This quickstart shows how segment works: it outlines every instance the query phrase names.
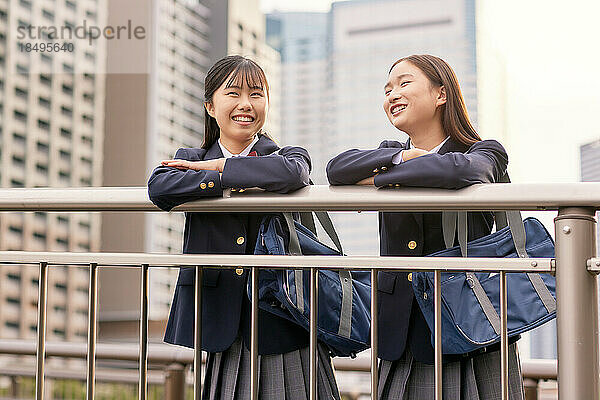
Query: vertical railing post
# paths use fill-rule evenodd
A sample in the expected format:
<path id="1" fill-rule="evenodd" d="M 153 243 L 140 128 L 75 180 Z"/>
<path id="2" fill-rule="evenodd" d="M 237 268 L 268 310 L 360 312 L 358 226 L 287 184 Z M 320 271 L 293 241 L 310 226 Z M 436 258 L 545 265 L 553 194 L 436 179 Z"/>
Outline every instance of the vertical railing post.
<path id="1" fill-rule="evenodd" d="M 500 297 L 500 321 L 501 339 L 500 343 L 501 347 L 501 400 L 508 400 L 509 396 L 508 357 L 508 347 L 507 324 L 507 286 L 506 271 L 500 271 L 500 289 L 499 293 Z"/>
<path id="2" fill-rule="evenodd" d="M 378 269 L 371 269 L 371 344 L 371 400 L 378 400 L 378 295 Z"/>
<path id="3" fill-rule="evenodd" d="M 202 318 L 202 286 L 203 270 L 202 266 L 196 266 L 195 269 L 195 322 L 194 345 L 194 400 L 201 400 L 202 396 Z"/>
<path id="4" fill-rule="evenodd" d="M 166 369 L 165 386 L 165 400 L 176 400 L 185 399 L 185 365 L 178 363 L 173 363 L 168 365 Z"/>
<path id="5" fill-rule="evenodd" d="M 309 368 L 310 376 L 309 382 L 310 386 L 310 391 L 309 400 L 318 400 L 317 393 L 317 379 L 318 357 L 317 341 L 318 295 L 318 270 L 314 265 L 310 271 L 310 308 L 309 321 L 310 325 L 309 329 L 310 333 L 309 345 L 310 357 L 309 355 L 310 364 Z M 302 291 L 302 288 L 297 289 Z"/>
<path id="6" fill-rule="evenodd" d="M 258 310 L 259 312 L 258 303 L 258 287 L 259 271 L 258 267 L 252 267 L 251 278 L 252 282 L 251 289 L 252 294 L 251 324 L 251 344 L 250 348 L 251 358 L 251 400 L 258 400 L 259 389 L 258 342 L 258 335 L 259 331 L 258 322 Z"/>
<path id="7" fill-rule="evenodd" d="M 434 339 L 435 343 L 434 347 L 435 359 L 434 371 L 435 379 L 435 400 L 442 400 L 443 392 L 443 378 L 442 373 L 443 369 L 442 356 L 442 337 L 441 314 L 442 305 L 441 296 L 441 271 L 437 269 L 434 273 L 434 313 L 435 311 L 434 320 Z"/>
<path id="8" fill-rule="evenodd" d="M 140 324 L 140 346 L 139 367 L 140 371 L 139 388 L 139 400 L 147 400 L 147 368 L 148 346 L 148 281 L 149 265 L 143 264 L 141 267 L 141 300 L 140 305 L 141 309 Z"/>
<path id="9" fill-rule="evenodd" d="M 524 388 L 525 400 L 538 400 L 538 381 L 537 379 L 525 378 L 523 381 Z"/>
<path id="10" fill-rule="evenodd" d="M 595 255 L 595 228 L 594 209 L 583 207 L 565 207 L 559 209 L 558 216 L 555 220 L 556 260 L 558 361 L 558 387 L 559 399 L 598 399 L 600 395 L 598 359 L 598 293 L 597 277 L 587 271 L 587 260 Z"/>
<path id="11" fill-rule="evenodd" d="M 87 399 L 94 399 L 95 387 L 95 366 L 96 344 L 96 331 L 97 325 L 96 321 L 97 307 L 97 293 L 98 289 L 97 282 L 97 263 L 91 263 L 89 269 L 89 286 L 88 325 L 88 338 L 87 361 Z"/>
<path id="12" fill-rule="evenodd" d="M 45 359 L 46 317 L 47 291 L 47 272 L 48 264 L 45 262 L 41 262 L 39 266 L 39 278 L 38 282 L 39 286 L 38 295 L 38 312 L 37 335 L 37 353 L 36 388 L 36 400 L 42 400 L 44 397 L 44 381 Z"/>

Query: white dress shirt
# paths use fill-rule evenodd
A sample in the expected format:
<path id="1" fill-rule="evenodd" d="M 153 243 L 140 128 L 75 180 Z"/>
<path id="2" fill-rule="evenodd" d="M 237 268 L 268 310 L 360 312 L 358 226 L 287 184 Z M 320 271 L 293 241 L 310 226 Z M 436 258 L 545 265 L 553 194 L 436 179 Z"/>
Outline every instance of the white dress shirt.
<path id="1" fill-rule="evenodd" d="M 242 156 L 248 156 L 248 155 L 251 151 L 252 147 L 258 142 L 259 138 L 258 133 L 256 136 L 255 134 L 253 141 L 245 148 L 238 154 L 234 154 L 225 148 L 220 139 L 219 137 L 218 142 L 218 143 L 220 147 L 223 154 L 224 158 L 228 158 Z"/>

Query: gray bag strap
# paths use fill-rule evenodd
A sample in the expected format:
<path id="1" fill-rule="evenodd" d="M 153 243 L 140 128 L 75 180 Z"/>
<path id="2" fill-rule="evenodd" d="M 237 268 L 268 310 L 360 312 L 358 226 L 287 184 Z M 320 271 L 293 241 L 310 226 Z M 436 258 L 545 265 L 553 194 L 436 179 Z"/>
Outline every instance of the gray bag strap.
<path id="1" fill-rule="evenodd" d="M 353 292 L 352 287 L 352 276 L 349 270 L 345 270 L 339 269 L 338 274 L 342 290 L 342 300 L 340 312 L 340 321 L 338 329 L 338 334 L 344 337 L 350 338 L 351 334 Z M 325 231 L 341 254 L 343 254 L 342 246 L 334 226 L 327 212 L 315 212 L 317 218 Z M 283 213 L 288 229 L 290 236 L 289 251 L 291 255 L 302 255 L 300 244 L 291 213 Z M 303 273 L 302 270 L 294 270 L 294 274 L 296 291 L 297 305 L 300 312 L 304 312 Z"/>
<path id="2" fill-rule="evenodd" d="M 500 319 L 497 313 L 490 300 L 477 277 L 473 272 L 466 272 L 466 278 L 470 285 L 486 317 L 492 326 L 496 334 L 500 336 Z"/>

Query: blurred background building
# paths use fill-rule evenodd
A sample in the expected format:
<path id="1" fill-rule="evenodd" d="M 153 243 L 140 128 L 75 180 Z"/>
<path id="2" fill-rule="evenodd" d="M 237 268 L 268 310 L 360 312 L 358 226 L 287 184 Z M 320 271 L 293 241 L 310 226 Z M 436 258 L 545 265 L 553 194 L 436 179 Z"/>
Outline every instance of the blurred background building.
<path id="1" fill-rule="evenodd" d="M 102 185 L 102 172 L 105 105 L 105 77 L 102 73 L 106 55 L 106 47 L 103 42 L 76 52 L 64 51 L 50 53 L 20 50 L 19 46 L 28 42 L 16 39 L 17 26 L 74 26 L 83 19 L 94 25 L 104 25 L 106 18 L 105 2 L 91 0 L 54 2 L 22 0 L 0 2 L 0 188 L 35 187 L 77 187 Z M 100 216 L 87 213 L 65 214 L 36 212 L 32 213 L 1 213 L 0 218 L 0 250 L 56 251 L 98 251 L 100 247 Z M 87 337 L 87 310 L 88 272 L 79 268 L 53 267 L 49 271 L 48 323 L 47 334 L 49 340 L 82 341 Z M 36 334 L 37 315 L 38 269 L 33 267 L 3 266 L 0 270 L 0 338 L 34 338 Z"/>

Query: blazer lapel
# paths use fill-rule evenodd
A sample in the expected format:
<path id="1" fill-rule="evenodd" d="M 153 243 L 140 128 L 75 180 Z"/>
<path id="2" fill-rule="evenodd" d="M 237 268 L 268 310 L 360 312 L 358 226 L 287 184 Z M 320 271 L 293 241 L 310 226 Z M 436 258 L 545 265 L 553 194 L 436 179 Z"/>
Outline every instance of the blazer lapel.
<path id="1" fill-rule="evenodd" d="M 273 141 L 263 134 L 259 133 L 259 139 L 252 148 L 251 151 L 256 151 L 257 155 L 259 156 L 263 155 L 267 155 L 279 150 L 279 146 Z"/>
<path id="2" fill-rule="evenodd" d="M 205 155 L 204 159 L 207 160 L 215 159 L 219 158 L 223 158 L 224 156 L 218 143 L 218 141 L 215 141 L 215 142 L 208 150 Z"/>

